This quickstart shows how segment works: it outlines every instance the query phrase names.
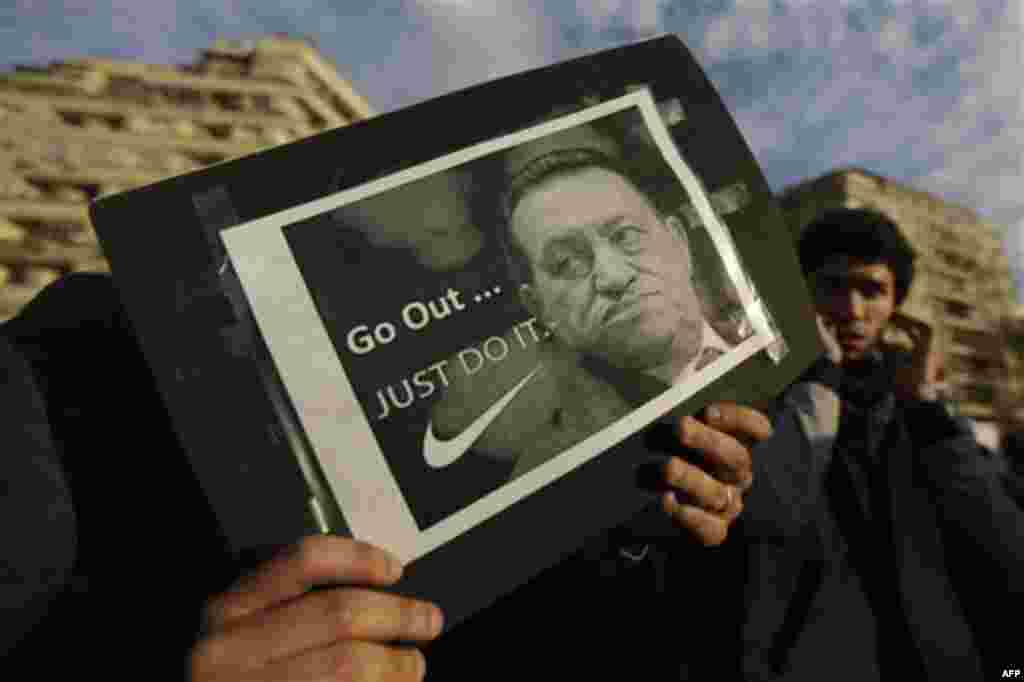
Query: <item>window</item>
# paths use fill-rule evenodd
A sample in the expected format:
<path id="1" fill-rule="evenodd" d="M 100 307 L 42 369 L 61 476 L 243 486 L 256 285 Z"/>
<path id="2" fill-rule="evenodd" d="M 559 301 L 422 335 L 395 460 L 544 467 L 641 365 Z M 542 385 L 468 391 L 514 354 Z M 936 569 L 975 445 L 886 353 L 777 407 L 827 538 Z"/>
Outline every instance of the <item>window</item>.
<path id="1" fill-rule="evenodd" d="M 223 109 L 230 111 L 242 111 L 246 109 L 246 104 L 244 96 L 238 93 L 230 92 L 220 92 L 213 94 L 212 98 L 216 105 Z"/>
<path id="2" fill-rule="evenodd" d="M 987 384 L 969 384 L 962 387 L 962 394 L 965 401 L 974 403 L 989 404 L 993 403 L 995 399 L 995 388 Z"/>
<path id="3" fill-rule="evenodd" d="M 973 260 L 955 253 L 941 249 L 937 249 L 936 254 L 943 263 L 948 267 L 960 270 L 970 270 L 974 268 L 974 264 Z"/>
<path id="4" fill-rule="evenodd" d="M 270 96 L 265 94 L 253 94 L 250 99 L 253 110 L 260 113 L 273 113 L 274 109 L 272 105 L 272 101 Z"/>
<path id="5" fill-rule="evenodd" d="M 994 337 L 988 334 L 979 332 L 960 330 L 954 330 L 952 337 L 954 343 L 981 350 L 998 347 L 997 343 Z"/>
<path id="6" fill-rule="evenodd" d="M 958 293 L 962 293 L 966 292 L 967 283 L 965 278 L 956 276 L 946 276 L 945 280 L 948 287 L 952 292 Z"/>
<path id="7" fill-rule="evenodd" d="M 993 368 L 994 364 L 990 358 L 983 356 L 973 356 L 969 358 L 969 367 L 971 372 L 978 374 L 984 374 Z"/>
<path id="8" fill-rule="evenodd" d="M 961 302 L 945 299 L 940 299 L 939 301 L 945 314 L 954 317 L 962 319 L 971 319 L 974 310 L 968 305 Z"/>

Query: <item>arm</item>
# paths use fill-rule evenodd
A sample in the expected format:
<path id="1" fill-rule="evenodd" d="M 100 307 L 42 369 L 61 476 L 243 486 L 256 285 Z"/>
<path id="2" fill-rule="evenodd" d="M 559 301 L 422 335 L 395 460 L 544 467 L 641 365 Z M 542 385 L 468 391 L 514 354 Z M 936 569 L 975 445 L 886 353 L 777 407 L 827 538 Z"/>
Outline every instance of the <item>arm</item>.
<path id="1" fill-rule="evenodd" d="M 999 457 L 984 450 L 964 423 L 950 416 L 937 404 L 922 403 L 915 407 L 917 430 L 925 439 L 920 458 L 924 473 L 931 486 L 938 510 L 945 523 L 956 528 L 996 564 L 1009 580 L 1011 592 L 1024 595 L 1024 486 L 1019 478 L 1010 472 Z"/>
<path id="2" fill-rule="evenodd" d="M 0 657 L 7 653 L 44 617 L 50 604 L 70 577 L 76 553 L 76 520 L 63 470 L 51 435 L 44 404 L 29 365 L 17 350 L 0 335 L 0 404 L 3 408 L 5 423 L 13 427 L 4 430 L 4 446 L 0 464 L 3 470 L 0 498 L 0 544 L 3 554 L 0 564 Z"/>

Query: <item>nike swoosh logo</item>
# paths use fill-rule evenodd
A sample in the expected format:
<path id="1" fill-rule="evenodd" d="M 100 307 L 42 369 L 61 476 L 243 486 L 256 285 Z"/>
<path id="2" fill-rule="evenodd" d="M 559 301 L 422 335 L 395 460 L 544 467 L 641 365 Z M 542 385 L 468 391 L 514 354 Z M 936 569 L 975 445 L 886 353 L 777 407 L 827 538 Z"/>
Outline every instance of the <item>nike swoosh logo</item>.
<path id="1" fill-rule="evenodd" d="M 433 468 L 443 468 L 457 461 L 474 443 L 540 369 L 539 364 L 496 402 L 491 406 L 458 435 L 448 440 L 439 440 L 434 433 L 432 420 L 428 422 L 423 442 L 423 453 L 427 464 Z"/>

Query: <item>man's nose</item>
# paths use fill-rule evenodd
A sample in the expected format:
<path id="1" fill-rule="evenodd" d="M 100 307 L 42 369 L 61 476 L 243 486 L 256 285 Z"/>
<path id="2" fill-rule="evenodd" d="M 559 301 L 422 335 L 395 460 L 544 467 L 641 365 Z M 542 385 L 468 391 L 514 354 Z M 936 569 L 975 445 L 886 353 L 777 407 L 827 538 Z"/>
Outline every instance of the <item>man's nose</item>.
<path id="1" fill-rule="evenodd" d="M 627 289 L 635 276 L 635 268 L 629 263 L 628 259 L 614 249 L 606 247 L 596 249 L 594 267 L 594 286 L 599 293 L 610 294 L 616 294 L 621 293 Z"/>

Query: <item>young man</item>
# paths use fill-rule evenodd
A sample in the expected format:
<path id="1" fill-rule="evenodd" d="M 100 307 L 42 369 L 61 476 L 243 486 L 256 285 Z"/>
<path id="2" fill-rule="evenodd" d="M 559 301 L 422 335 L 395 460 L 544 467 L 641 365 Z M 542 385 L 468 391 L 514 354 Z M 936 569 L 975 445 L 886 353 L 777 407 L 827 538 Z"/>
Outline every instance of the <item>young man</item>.
<path id="1" fill-rule="evenodd" d="M 1011 665 L 1010 654 L 1020 651 L 995 614 L 1024 593 L 1024 520 L 1019 503 L 1020 486 L 974 439 L 969 429 L 936 402 L 922 400 L 935 369 L 924 334 L 917 333 L 918 349 L 913 363 L 899 367 L 882 345 L 882 335 L 912 286 L 914 253 L 895 225 L 876 211 L 842 209 L 825 213 L 806 228 L 799 245 L 801 265 L 813 288 L 820 326 L 830 353 L 784 396 L 787 409 L 775 423 L 776 436 L 754 454 L 758 488 L 775 494 L 750 496 L 744 518 L 750 567 L 743 639 L 743 675 L 748 679 L 818 680 L 823 678 L 861 680 L 912 679 L 981 679 L 982 668 Z"/>

